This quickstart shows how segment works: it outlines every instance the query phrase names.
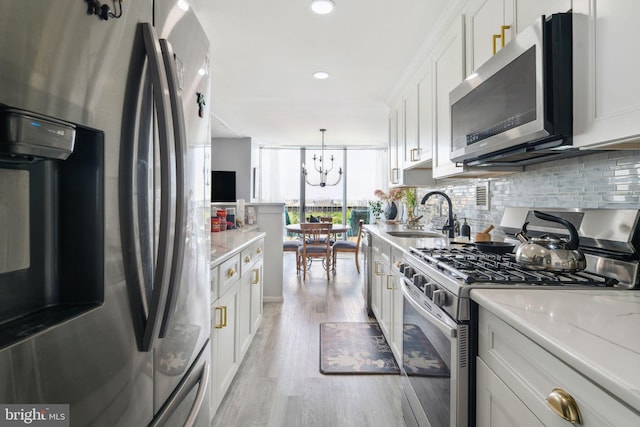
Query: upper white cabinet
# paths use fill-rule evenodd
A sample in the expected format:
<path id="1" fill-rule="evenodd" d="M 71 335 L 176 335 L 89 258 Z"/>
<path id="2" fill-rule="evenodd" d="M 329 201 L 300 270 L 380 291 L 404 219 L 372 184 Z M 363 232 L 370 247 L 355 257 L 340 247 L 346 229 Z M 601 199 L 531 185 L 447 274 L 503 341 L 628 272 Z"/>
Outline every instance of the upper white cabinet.
<path id="1" fill-rule="evenodd" d="M 540 16 L 560 12 L 568 12 L 571 8 L 571 0 L 471 0 L 466 7 L 465 13 L 466 17 L 467 39 L 467 70 L 469 74 L 474 71 L 516 35 Z"/>
<path id="2" fill-rule="evenodd" d="M 392 108 L 389 118 L 389 123 L 388 127 L 389 131 L 388 155 L 389 173 L 389 185 L 396 185 L 401 184 L 400 179 L 401 176 L 400 171 L 400 166 L 399 155 L 400 151 L 399 147 L 400 137 L 399 139 L 398 124 L 400 119 L 398 108 Z"/>
<path id="3" fill-rule="evenodd" d="M 640 147 L 640 80 L 637 76 L 637 71 L 640 66 L 640 57 L 635 53 L 636 49 L 631 47 L 640 36 L 640 28 L 637 24 L 637 18 L 640 13 L 640 3 L 633 0 L 573 0 L 574 86 L 574 145 L 581 147 L 603 147 L 616 149 Z"/>
<path id="4" fill-rule="evenodd" d="M 435 137 L 433 145 L 433 158 L 432 162 L 434 178 L 442 178 L 463 172 L 464 168 L 450 161 L 450 147 L 451 135 L 450 116 L 449 93 L 464 79 L 465 73 L 464 48 L 464 16 L 455 19 L 450 27 L 443 35 L 435 47 L 432 54 L 433 92 L 435 115 Z"/>
<path id="5" fill-rule="evenodd" d="M 410 89 L 403 99 L 404 135 L 404 146 L 403 167 L 408 167 L 415 163 L 420 161 L 419 126 L 419 108 L 418 87 L 413 84 Z"/>

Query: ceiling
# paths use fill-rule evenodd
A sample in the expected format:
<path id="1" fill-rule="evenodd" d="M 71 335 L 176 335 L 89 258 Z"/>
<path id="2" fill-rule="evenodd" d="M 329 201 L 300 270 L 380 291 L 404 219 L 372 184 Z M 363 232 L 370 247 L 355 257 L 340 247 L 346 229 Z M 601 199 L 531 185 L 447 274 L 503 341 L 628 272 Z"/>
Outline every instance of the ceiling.
<path id="1" fill-rule="evenodd" d="M 315 15 L 310 8 L 310 0 L 192 0 L 192 4 L 212 44 L 211 74 L 212 80 L 211 108 L 213 137 L 250 137 L 263 146 L 318 146 L 321 141 L 320 128 L 326 128 L 325 141 L 327 146 L 382 146 L 387 145 L 388 101 L 445 8 L 448 0 L 334 0 L 336 7 L 330 15 Z M 316 80 L 311 76 L 316 71 L 330 72 L 330 79 Z"/>

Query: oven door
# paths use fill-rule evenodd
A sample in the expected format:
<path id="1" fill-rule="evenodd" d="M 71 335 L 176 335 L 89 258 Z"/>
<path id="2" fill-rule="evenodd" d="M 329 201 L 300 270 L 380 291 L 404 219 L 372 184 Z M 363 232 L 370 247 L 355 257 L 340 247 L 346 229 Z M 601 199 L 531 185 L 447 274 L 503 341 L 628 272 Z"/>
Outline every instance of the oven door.
<path id="1" fill-rule="evenodd" d="M 403 412 L 408 426 L 453 427 L 468 427 L 468 325 L 456 323 L 405 278 L 402 285 L 403 299 L 403 363 L 401 381 L 403 393 Z"/>

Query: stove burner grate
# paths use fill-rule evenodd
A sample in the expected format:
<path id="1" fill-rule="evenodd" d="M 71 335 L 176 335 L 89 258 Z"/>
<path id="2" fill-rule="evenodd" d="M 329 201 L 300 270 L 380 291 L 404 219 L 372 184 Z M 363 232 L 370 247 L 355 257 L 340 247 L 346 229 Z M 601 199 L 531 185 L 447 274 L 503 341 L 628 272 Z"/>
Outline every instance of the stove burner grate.
<path id="1" fill-rule="evenodd" d="M 584 271 L 572 273 L 527 270 L 515 262 L 514 254 L 495 254 L 480 252 L 475 248 L 460 248 L 412 249 L 413 253 L 428 263 L 444 271 L 468 284 L 476 283 L 499 284 L 525 284 L 543 286 L 552 286 L 575 285 L 602 287 L 612 287 L 619 282 L 615 279 Z"/>

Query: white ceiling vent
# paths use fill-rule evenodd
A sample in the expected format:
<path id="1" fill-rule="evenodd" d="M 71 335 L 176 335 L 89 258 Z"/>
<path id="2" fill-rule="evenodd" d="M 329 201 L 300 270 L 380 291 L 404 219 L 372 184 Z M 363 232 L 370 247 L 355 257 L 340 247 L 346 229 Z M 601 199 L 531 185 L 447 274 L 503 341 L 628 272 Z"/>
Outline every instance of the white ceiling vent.
<path id="1" fill-rule="evenodd" d="M 489 210 L 489 181 L 481 184 L 476 185 L 475 189 L 476 197 L 476 206 L 480 209 Z"/>

